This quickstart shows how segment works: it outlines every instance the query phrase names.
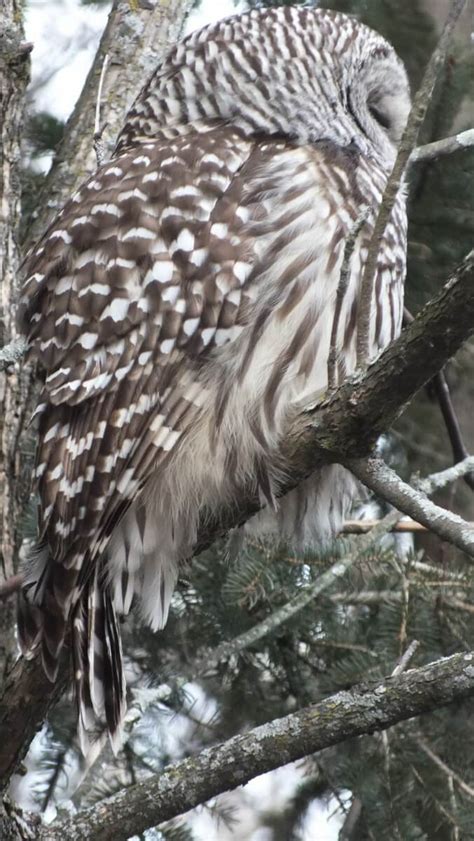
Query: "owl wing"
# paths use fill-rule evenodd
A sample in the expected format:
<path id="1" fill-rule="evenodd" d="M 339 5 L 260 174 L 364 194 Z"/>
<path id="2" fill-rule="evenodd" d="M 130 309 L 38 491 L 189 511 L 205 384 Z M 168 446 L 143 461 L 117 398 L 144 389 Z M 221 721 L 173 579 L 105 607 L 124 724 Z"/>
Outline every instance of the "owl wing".
<path id="1" fill-rule="evenodd" d="M 25 648 L 32 650 L 43 636 L 43 656 L 48 673 L 53 676 L 70 612 L 91 572 L 94 559 L 103 552 L 114 527 L 162 458 L 171 452 L 199 405 L 199 384 L 194 371 L 215 346 L 230 340 L 239 310 L 245 304 L 245 285 L 251 269 L 251 246 L 239 236 L 244 224 L 239 217 L 240 179 L 235 175 L 251 158 L 254 145 L 232 130 L 222 128 L 141 146 L 103 166 L 71 199 L 27 261 L 27 275 L 19 316 L 32 351 L 45 375 L 39 406 L 39 441 L 36 472 L 40 497 L 40 539 L 43 546 L 31 577 L 29 596 L 49 617 L 47 622 L 26 613 L 20 625 Z"/>
<path id="2" fill-rule="evenodd" d="M 199 368 L 218 346 L 232 341 L 248 319 L 256 298 L 251 290 L 267 276 L 260 318 L 254 318 L 241 367 L 246 368 L 258 337 L 274 307 L 281 306 L 282 315 L 291 311 L 299 299 L 298 278 L 305 271 L 305 286 L 312 282 L 312 266 L 324 244 L 336 248 L 347 231 L 335 220 L 327 222 L 327 202 L 318 207 L 317 193 L 304 195 L 314 176 L 301 149 L 295 150 L 296 170 L 291 144 L 251 141 L 235 130 L 220 126 L 205 132 L 193 132 L 167 141 L 147 142 L 105 164 L 72 198 L 29 259 L 20 317 L 45 377 L 39 413 L 39 442 L 36 472 L 40 495 L 40 555 L 27 583 L 20 613 L 20 634 L 26 652 L 40 645 L 46 671 L 53 679 L 69 618 L 73 618 L 73 643 L 84 730 L 93 716 L 105 716 L 111 732 L 121 718 L 123 691 L 119 636 L 110 595 L 99 564 L 113 532 L 154 471 L 173 450 L 199 414 L 203 387 Z M 293 256 L 293 238 L 311 235 L 303 267 Z M 286 268 L 276 288 L 268 280 L 278 259 Z M 289 365 L 288 351 L 281 352 L 277 376 Z M 276 151 L 287 149 L 285 179 Z M 248 225 L 250 204 L 254 223 Z"/>

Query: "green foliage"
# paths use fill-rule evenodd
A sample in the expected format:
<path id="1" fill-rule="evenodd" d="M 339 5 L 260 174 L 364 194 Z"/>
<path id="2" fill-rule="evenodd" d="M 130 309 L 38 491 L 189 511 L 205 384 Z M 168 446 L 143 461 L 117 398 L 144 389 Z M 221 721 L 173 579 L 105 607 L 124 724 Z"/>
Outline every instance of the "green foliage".
<path id="1" fill-rule="evenodd" d="M 29 143 L 32 157 L 36 157 L 56 149 L 64 133 L 64 122 L 58 119 L 54 116 L 46 112 L 36 112 L 29 116 L 25 129 L 24 138 Z"/>
<path id="2" fill-rule="evenodd" d="M 30 113 L 27 117 L 24 135 L 27 159 L 21 173 L 21 196 L 22 212 L 21 233 L 22 239 L 28 230 L 28 226 L 38 204 L 38 199 L 44 180 L 44 173 L 37 170 L 34 165 L 35 160 L 39 157 L 48 153 L 53 153 L 60 142 L 64 132 L 64 123 L 49 113 L 43 112 Z"/>

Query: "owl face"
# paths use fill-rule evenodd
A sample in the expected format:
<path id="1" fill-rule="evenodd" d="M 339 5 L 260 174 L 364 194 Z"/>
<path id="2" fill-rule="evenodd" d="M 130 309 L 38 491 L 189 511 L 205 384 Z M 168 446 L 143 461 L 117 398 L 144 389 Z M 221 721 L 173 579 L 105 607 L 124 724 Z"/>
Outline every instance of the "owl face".
<path id="1" fill-rule="evenodd" d="M 407 121 L 411 103 L 408 82 L 403 64 L 392 49 L 378 46 L 364 58 L 353 73 L 351 82 L 347 89 L 346 107 L 357 128 L 387 160 L 393 159 Z"/>
<path id="2" fill-rule="evenodd" d="M 405 126 L 410 106 L 409 84 L 403 64 L 387 41 L 354 18 L 326 10 L 286 6 L 272 9 L 257 10 L 221 21 L 192 34 L 173 50 L 156 72 L 132 108 L 118 143 L 118 150 L 122 151 L 144 136 L 158 137 L 172 126 L 177 133 L 191 121 L 213 119 L 234 125 L 247 134 L 283 135 L 301 144 L 324 142 L 357 149 L 387 169 L 393 165 L 397 144 Z"/>

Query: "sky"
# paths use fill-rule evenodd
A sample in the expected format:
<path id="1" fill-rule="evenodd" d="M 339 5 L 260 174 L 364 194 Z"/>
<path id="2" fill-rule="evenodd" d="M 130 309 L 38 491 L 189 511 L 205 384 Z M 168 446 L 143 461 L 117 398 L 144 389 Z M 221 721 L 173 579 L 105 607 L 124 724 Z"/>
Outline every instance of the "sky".
<path id="1" fill-rule="evenodd" d="M 27 7 L 25 24 L 27 40 L 33 42 L 32 65 L 32 84 L 34 88 L 46 73 L 50 78 L 47 85 L 38 90 L 35 98 L 37 110 L 47 110 L 61 120 L 67 119 L 78 97 L 95 53 L 109 13 L 109 6 L 80 5 L 79 0 L 30 0 Z M 231 0 L 202 0 L 201 6 L 189 16 L 185 34 L 223 17 L 237 13 L 239 4 Z"/>
<path id="2" fill-rule="evenodd" d="M 79 95 L 97 48 L 109 11 L 109 6 L 80 5 L 79 0 L 28 0 L 25 19 L 26 40 L 33 42 L 31 93 L 35 109 L 48 111 L 63 120 L 67 119 Z M 297 763 L 257 777 L 238 793 L 241 822 L 238 838 L 242 841 L 268 841 L 268 830 L 255 829 L 255 814 L 277 802 L 282 805 L 294 792 L 303 775 L 302 765 Z M 331 798 L 327 804 L 315 802 L 308 811 L 302 831 L 302 841 L 337 841 L 342 819 L 335 799 Z M 189 16 L 186 34 L 207 24 L 238 11 L 239 4 L 231 0 L 202 0 L 200 8 Z M 209 811 L 199 809 L 190 817 L 196 837 L 203 841 L 223 841 L 223 829 L 217 830 Z M 185 734 L 183 721 L 178 718 L 167 725 L 170 738 L 182 743 Z M 39 161 L 42 168 L 48 168 L 51 159 L 46 155 Z"/>

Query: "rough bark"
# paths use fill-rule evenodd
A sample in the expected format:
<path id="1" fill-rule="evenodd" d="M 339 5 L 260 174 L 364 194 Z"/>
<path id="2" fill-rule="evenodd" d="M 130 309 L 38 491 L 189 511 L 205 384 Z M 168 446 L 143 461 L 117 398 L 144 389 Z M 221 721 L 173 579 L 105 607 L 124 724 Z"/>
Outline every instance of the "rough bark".
<path id="1" fill-rule="evenodd" d="M 17 272 L 19 261 L 17 240 L 20 212 L 20 183 L 18 169 L 20 154 L 20 141 L 25 90 L 29 79 L 29 59 L 30 45 L 24 43 L 21 4 L 15 0 L 4 0 L 2 7 L 2 20 L 0 24 L 0 284 L 0 344 L 4 344 L 16 338 L 11 302 L 17 297 Z M 1 445 L 0 468 L 0 584 L 13 574 L 14 525 L 17 514 L 17 489 L 18 463 L 15 432 L 15 418 L 21 410 L 22 393 L 19 376 L 13 372 L 8 377 L 0 372 L 0 439 Z M 14 621 L 14 603 L 5 606 L 0 613 L 0 684 L 15 654 Z"/>
<path id="2" fill-rule="evenodd" d="M 474 331 L 474 251 L 457 270 L 438 296 L 429 303 L 395 343 L 389 346 L 365 372 L 357 374 L 330 396 L 324 404 L 305 408 L 292 420 L 286 441 L 286 454 L 288 485 L 283 490 L 288 490 L 325 461 L 343 461 L 349 455 L 367 455 L 379 435 L 388 428 L 410 399 L 446 362 Z M 24 732 L 25 710 L 18 708 L 16 699 L 5 693 L 0 702 L 0 778 L 8 779 L 28 747 Z M 52 694 L 54 690 L 43 677 L 40 665 L 31 662 L 22 666 L 21 661 L 15 668 L 15 683 L 19 697 L 29 697 L 28 714 L 32 725 L 39 726 L 45 713 L 45 701 L 42 691 L 37 697 L 35 686 L 42 684 L 45 693 Z M 259 507 L 258 501 L 250 495 L 241 499 L 235 508 L 223 510 L 213 524 L 206 520 L 200 531 L 197 551 L 201 551 L 226 531 L 248 519 Z M 418 364 L 421 357 L 425 362 L 423 367 Z"/>
<path id="3" fill-rule="evenodd" d="M 34 220 L 28 232 L 28 242 L 34 241 L 44 230 L 47 224 L 83 180 L 87 178 L 97 165 L 93 142 L 95 112 L 99 82 L 105 55 L 109 58 L 102 91 L 100 114 L 101 125 L 106 127 L 102 138 L 106 152 L 111 152 L 126 112 L 143 86 L 144 82 L 171 46 L 179 39 L 193 0 L 149 0 L 133 3 L 128 0 L 114 0 L 107 24 L 94 60 L 79 98 L 65 128 L 64 137 L 58 149 L 40 195 Z"/>
<path id="4" fill-rule="evenodd" d="M 334 695 L 321 702 L 232 738 L 224 743 L 207 749 L 172 766 L 160 774 L 126 789 L 53 828 L 45 828 L 39 835 L 40 841 L 58 841 L 66 837 L 70 841 L 121 841 L 183 813 L 217 795 L 246 783 L 254 777 L 353 737 L 385 729 L 399 722 L 474 694 L 474 653 L 462 653 L 389 678 L 381 682 L 360 685 Z"/>

